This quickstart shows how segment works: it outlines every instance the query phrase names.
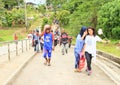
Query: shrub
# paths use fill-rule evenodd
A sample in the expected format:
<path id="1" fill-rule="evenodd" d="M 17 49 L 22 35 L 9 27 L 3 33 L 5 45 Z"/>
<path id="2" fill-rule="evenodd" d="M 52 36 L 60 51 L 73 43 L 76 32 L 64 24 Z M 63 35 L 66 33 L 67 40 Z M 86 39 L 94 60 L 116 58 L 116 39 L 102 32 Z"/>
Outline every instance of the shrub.
<path id="1" fill-rule="evenodd" d="M 120 39 L 120 27 L 116 27 L 118 28 L 114 28 L 112 31 L 112 36 L 113 34 L 112 38 L 115 39 Z"/>

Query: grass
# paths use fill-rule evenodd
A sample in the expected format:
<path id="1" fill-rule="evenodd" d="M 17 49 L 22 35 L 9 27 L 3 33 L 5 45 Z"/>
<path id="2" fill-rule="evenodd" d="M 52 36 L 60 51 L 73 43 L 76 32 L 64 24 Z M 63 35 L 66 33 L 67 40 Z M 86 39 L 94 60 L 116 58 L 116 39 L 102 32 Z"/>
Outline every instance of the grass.
<path id="1" fill-rule="evenodd" d="M 16 27 L 18 28 L 14 27 L 16 28 L 13 27 L 12 28 L 8 28 L 0 29 L 0 42 L 6 41 L 10 41 L 14 40 L 14 34 L 16 33 L 18 37 L 19 40 L 25 38 L 27 35 L 25 28 L 26 27 Z M 38 17 L 35 22 L 34 20 L 30 28 L 29 27 L 29 31 L 32 30 L 33 30 L 37 27 L 41 25 L 42 21 L 42 19 L 41 18 L 37 16 Z"/>
<path id="2" fill-rule="evenodd" d="M 0 30 L 0 41 L 10 41 L 14 39 L 13 36 L 13 32 L 14 34 L 15 30 Z"/>
<path id="3" fill-rule="evenodd" d="M 103 51 L 111 54 L 116 56 L 120 58 L 120 45 L 119 47 L 116 45 L 112 43 L 114 42 L 106 44 L 101 43 L 97 43 L 97 48 L 98 50 L 102 50 Z"/>
<path id="4" fill-rule="evenodd" d="M 6 41 L 10 41 L 14 40 L 14 34 L 16 33 L 18 37 L 18 39 L 22 39 L 26 36 L 26 32 L 22 30 L 25 30 L 20 28 L 15 29 L 12 28 L 8 29 L 2 30 L 4 29 L 0 30 L 0 42 Z"/>
<path id="5" fill-rule="evenodd" d="M 0 42 L 6 41 L 10 41 L 14 40 L 14 34 L 16 33 L 18 37 L 18 39 L 22 39 L 26 37 L 27 35 L 25 28 L 26 27 L 13 27 L 11 28 L 7 27 L 9 28 L 0 29 Z M 42 21 L 42 20 L 39 16 L 38 14 L 33 13 L 29 13 L 28 17 L 29 16 L 30 16 L 35 15 L 37 19 L 35 20 L 37 21 L 33 21 L 30 28 L 29 28 L 28 32 L 35 29 L 39 26 L 41 25 Z M 31 14 L 32 15 L 30 15 L 30 14 Z"/>
<path id="6" fill-rule="evenodd" d="M 42 19 L 40 18 L 39 18 L 34 22 L 33 22 L 30 28 L 29 29 L 29 30 L 33 30 L 37 28 L 39 25 L 40 27 L 42 23 Z"/>

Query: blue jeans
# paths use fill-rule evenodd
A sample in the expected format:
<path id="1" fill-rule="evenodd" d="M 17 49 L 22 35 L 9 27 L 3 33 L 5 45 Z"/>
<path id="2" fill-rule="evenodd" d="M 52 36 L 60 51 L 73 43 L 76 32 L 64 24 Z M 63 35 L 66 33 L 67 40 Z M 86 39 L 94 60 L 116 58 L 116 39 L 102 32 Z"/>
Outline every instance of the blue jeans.
<path id="1" fill-rule="evenodd" d="M 75 50 L 74 52 L 75 58 L 75 68 L 76 70 L 79 66 L 79 58 L 80 60 L 79 52 L 78 54 Z"/>

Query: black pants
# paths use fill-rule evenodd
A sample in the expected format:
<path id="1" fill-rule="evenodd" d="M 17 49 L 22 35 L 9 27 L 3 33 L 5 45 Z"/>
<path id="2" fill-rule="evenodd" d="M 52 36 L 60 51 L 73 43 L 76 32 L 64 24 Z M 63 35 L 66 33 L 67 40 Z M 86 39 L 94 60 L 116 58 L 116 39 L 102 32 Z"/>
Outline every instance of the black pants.
<path id="1" fill-rule="evenodd" d="M 54 46 L 57 46 L 58 42 L 57 38 L 55 41 L 54 39 Z"/>
<path id="2" fill-rule="evenodd" d="M 91 68 L 92 56 L 92 55 L 87 52 L 85 52 L 85 54 L 87 62 L 87 68 L 90 72 Z"/>
<path id="3" fill-rule="evenodd" d="M 44 44 L 40 42 L 41 51 L 42 49 L 43 51 L 43 48 Z"/>

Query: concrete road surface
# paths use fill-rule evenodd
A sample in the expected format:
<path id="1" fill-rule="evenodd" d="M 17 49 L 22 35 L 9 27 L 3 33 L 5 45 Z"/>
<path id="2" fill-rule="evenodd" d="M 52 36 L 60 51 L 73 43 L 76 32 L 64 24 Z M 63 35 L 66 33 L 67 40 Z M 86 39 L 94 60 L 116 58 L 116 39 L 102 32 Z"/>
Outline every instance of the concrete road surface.
<path id="1" fill-rule="evenodd" d="M 47 66 L 43 64 L 44 62 L 44 58 L 42 57 L 42 53 L 37 54 L 33 59 L 33 60 L 29 62 L 29 63 L 22 71 L 19 75 L 17 79 L 15 80 L 13 85 L 115 85 L 115 84 L 101 69 L 96 66 L 92 64 L 93 70 L 92 75 L 90 76 L 88 76 L 84 68 L 81 73 L 75 73 L 74 70 L 74 53 L 73 48 L 70 48 L 68 52 L 68 54 L 62 55 L 61 52 L 61 48 L 58 46 L 53 53 L 51 64 L 51 66 Z"/>

